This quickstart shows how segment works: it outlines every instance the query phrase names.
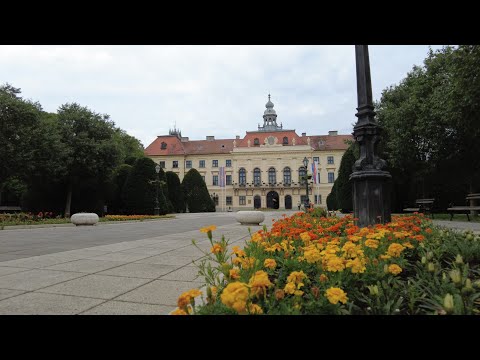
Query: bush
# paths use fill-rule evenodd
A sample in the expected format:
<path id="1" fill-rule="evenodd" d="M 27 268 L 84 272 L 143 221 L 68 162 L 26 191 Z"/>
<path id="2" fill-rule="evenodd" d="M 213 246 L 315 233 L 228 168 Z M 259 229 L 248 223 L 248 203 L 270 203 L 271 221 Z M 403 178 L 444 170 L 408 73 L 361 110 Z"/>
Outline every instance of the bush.
<path id="1" fill-rule="evenodd" d="M 327 207 L 329 211 L 336 210 L 338 209 L 337 199 L 336 192 L 337 189 L 336 186 L 337 183 L 335 182 L 330 193 L 327 197 L 326 203 L 327 201 Z"/>
<path id="2" fill-rule="evenodd" d="M 149 158 L 140 158 L 135 161 L 134 165 L 125 182 L 123 190 L 123 198 L 127 214 L 154 214 L 154 209 L 155 197 L 156 195 L 154 186 L 152 182 L 156 180 L 157 175 L 155 171 L 155 163 Z"/>
<path id="3" fill-rule="evenodd" d="M 368 228 L 360 228 L 354 225 L 351 216 L 322 218 L 312 217 L 312 213 L 297 213 L 291 217 L 280 220 L 273 224 L 271 231 L 264 229 L 253 234 L 243 250 L 236 246 L 229 248 L 229 243 L 223 236 L 218 240 L 213 239 L 214 225 L 200 230 L 207 234 L 211 247 L 210 252 L 203 252 L 208 256 L 198 264 L 199 274 L 205 277 L 206 291 L 205 303 L 195 305 L 195 299 L 203 294 L 196 288 L 180 295 L 174 314 L 336 314 L 372 315 L 463 314 L 479 314 L 480 307 L 480 236 L 467 232 L 446 231 L 432 226 L 431 221 L 420 214 L 408 216 L 393 216 L 393 222 Z"/>
<path id="4" fill-rule="evenodd" d="M 335 182 L 336 186 L 336 206 L 342 210 L 342 213 L 348 213 L 353 210 L 352 195 L 352 183 L 349 179 L 353 166 L 355 162 L 355 157 L 352 149 L 353 145 L 351 145 L 342 156 L 338 177 Z"/>
<path id="5" fill-rule="evenodd" d="M 185 203 L 183 191 L 178 175 L 171 171 L 166 172 L 166 176 L 168 188 L 168 196 L 171 203 L 173 207 L 173 211 L 178 212 L 176 213 L 181 213 L 185 212 Z"/>
<path id="6" fill-rule="evenodd" d="M 207 187 L 204 181 L 199 173 L 196 169 L 190 169 L 184 178 L 182 183 L 185 199 L 189 212 L 193 213 L 200 212 L 215 212 L 215 205 L 209 194 Z"/>

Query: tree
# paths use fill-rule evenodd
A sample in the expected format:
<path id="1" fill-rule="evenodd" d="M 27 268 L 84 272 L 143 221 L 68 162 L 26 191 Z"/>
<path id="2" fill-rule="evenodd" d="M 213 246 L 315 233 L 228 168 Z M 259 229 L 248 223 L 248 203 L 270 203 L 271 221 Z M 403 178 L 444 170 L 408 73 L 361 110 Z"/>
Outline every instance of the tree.
<path id="1" fill-rule="evenodd" d="M 156 195 L 154 182 L 157 180 L 157 175 L 155 171 L 155 163 L 149 158 L 144 157 L 137 159 L 126 180 L 123 190 L 123 200 L 128 214 L 154 214 L 155 199 Z M 161 209 L 161 211 L 166 211 L 165 209 Z"/>
<path id="2" fill-rule="evenodd" d="M 185 212 L 185 203 L 183 191 L 179 178 L 177 174 L 171 171 L 167 171 L 166 176 L 168 187 L 168 193 L 170 201 L 173 206 L 173 210 L 178 213 Z"/>
<path id="3" fill-rule="evenodd" d="M 125 184 L 127 179 L 133 168 L 133 166 L 127 164 L 123 164 L 116 168 L 111 183 L 111 195 L 108 208 L 108 212 L 115 214 L 124 214 L 126 211 L 126 206 L 122 195 Z"/>
<path id="4" fill-rule="evenodd" d="M 330 193 L 327 197 L 326 202 L 327 200 L 327 206 L 328 210 L 336 210 L 338 209 L 336 191 L 336 182 L 335 182 Z"/>
<path id="5" fill-rule="evenodd" d="M 68 155 L 66 158 L 66 177 L 67 189 L 65 211 L 65 217 L 70 216 L 72 193 L 83 182 L 95 179 L 100 187 L 107 181 L 118 164 L 120 164 L 122 155 L 121 148 L 115 140 L 115 130 L 114 123 L 110 120 L 108 115 L 101 115 L 90 110 L 75 103 L 62 105 L 58 111 L 58 118 L 61 128 L 63 142 L 67 145 Z"/>
<path id="6" fill-rule="evenodd" d="M 352 194 L 352 184 L 349 178 L 352 172 L 354 163 L 356 159 L 355 158 L 352 144 L 345 152 L 342 157 L 340 165 L 338 178 L 335 180 L 336 188 L 336 206 L 341 209 L 343 213 L 347 213 L 353 211 Z"/>
<path id="7" fill-rule="evenodd" d="M 167 212 L 170 213 L 175 212 L 173 204 L 170 200 L 170 193 L 166 174 L 162 167 L 161 169 L 160 167 L 160 171 L 158 175 L 161 185 L 162 193 L 164 194 L 167 208 Z"/>
<path id="8" fill-rule="evenodd" d="M 184 178 L 182 183 L 186 204 L 189 212 L 193 213 L 198 212 L 215 212 L 215 205 L 209 194 L 207 187 L 199 172 L 195 169 L 190 169 Z"/>

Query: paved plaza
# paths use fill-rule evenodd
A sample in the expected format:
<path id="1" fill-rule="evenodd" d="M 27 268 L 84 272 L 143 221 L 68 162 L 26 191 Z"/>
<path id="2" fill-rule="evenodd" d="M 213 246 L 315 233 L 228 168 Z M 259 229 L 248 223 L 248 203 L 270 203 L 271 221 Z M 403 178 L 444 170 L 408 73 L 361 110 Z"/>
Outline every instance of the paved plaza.
<path id="1" fill-rule="evenodd" d="M 208 252 L 211 247 L 205 234 L 199 232 L 200 227 L 214 224 L 218 227 L 213 236 L 218 239 L 222 234 L 234 245 L 242 246 L 249 237 L 248 226 L 237 224 L 234 213 L 180 214 L 174 219 L 139 222 L 104 224 L 90 227 L 60 227 L 6 230 L 0 231 L 0 314 L 142 314 L 149 315 L 167 314 L 176 307 L 176 300 L 182 292 L 203 285 L 202 278 L 196 278 L 198 269 L 191 261 L 204 257 L 203 253 L 191 244 L 191 239 L 196 239 L 200 248 Z M 467 229 L 480 233 L 480 223 L 434 221 L 437 225 Z M 259 226 L 250 226 L 252 232 L 262 228 L 263 224 L 269 226 L 284 213 L 291 215 L 294 211 L 286 212 L 265 212 L 265 221 Z"/>

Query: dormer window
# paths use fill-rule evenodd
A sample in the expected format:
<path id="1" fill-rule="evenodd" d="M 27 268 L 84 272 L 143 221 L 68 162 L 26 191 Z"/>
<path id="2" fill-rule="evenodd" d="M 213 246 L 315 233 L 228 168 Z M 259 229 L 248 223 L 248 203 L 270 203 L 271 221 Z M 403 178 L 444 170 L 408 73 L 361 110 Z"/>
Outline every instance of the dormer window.
<path id="1" fill-rule="evenodd" d="M 288 145 L 288 137 L 284 137 L 283 140 L 283 145 Z"/>
<path id="2" fill-rule="evenodd" d="M 259 139 L 257 138 L 255 138 L 254 141 L 254 145 L 260 145 Z"/>
<path id="3" fill-rule="evenodd" d="M 167 143 L 163 142 L 161 144 L 161 149 L 163 150 L 167 148 Z"/>

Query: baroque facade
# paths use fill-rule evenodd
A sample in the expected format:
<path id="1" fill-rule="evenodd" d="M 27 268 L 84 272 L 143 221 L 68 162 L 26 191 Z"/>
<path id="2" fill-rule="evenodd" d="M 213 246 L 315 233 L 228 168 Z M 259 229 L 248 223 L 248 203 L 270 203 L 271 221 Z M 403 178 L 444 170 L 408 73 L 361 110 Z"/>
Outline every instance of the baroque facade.
<path id="1" fill-rule="evenodd" d="M 326 199 L 338 174 L 341 159 L 348 146 L 345 140 L 353 140 L 352 135 L 338 135 L 336 131 L 330 131 L 328 135 L 309 135 L 302 133 L 300 137 L 294 130 L 283 129 L 283 125 L 277 125 L 277 115 L 269 96 L 263 116 L 264 123 L 255 131 L 247 131 L 245 136 L 228 139 L 216 139 L 212 136 L 206 136 L 206 140 L 190 140 L 176 131 L 168 135 L 158 136 L 145 150 L 145 154 L 167 171 L 176 172 L 182 182 L 185 174 L 192 168 L 197 169 L 204 179 L 208 189 L 217 206 L 217 211 L 233 211 L 260 208 L 289 209 L 296 208 L 306 200 L 305 169 L 303 163 L 305 156 L 309 160 L 308 175 L 312 174 L 312 161 L 318 163 L 317 174 L 319 181 L 315 184 L 313 178 L 308 180 L 309 200 L 317 206 L 326 207 Z M 221 167 L 225 168 L 225 187 L 221 187 Z"/>

